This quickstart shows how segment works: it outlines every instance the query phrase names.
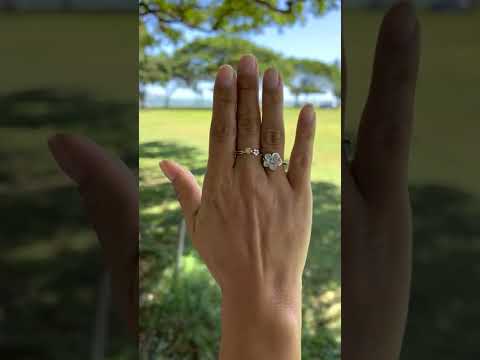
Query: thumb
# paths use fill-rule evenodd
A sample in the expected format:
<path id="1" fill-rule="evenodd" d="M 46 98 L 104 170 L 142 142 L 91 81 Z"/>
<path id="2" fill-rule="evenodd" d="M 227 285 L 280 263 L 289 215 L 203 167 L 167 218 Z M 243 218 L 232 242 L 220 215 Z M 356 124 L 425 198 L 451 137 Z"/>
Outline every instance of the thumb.
<path id="1" fill-rule="evenodd" d="M 103 149 L 88 139 L 80 136 L 58 134 L 49 139 L 49 147 L 55 159 L 65 174 L 71 178 L 78 186 L 88 214 L 102 246 L 104 260 L 111 273 L 113 295 L 133 334 L 136 334 L 138 316 L 137 312 L 138 304 L 138 278 L 137 274 L 138 250 L 138 188 L 137 181 L 128 167 L 117 158 L 113 158 Z"/>
<path id="2" fill-rule="evenodd" d="M 160 161 L 160 167 L 162 171 L 172 184 L 176 193 L 190 233 L 192 233 L 195 215 L 200 205 L 202 192 L 201 189 L 192 173 L 183 167 L 173 161 L 167 160 Z"/>

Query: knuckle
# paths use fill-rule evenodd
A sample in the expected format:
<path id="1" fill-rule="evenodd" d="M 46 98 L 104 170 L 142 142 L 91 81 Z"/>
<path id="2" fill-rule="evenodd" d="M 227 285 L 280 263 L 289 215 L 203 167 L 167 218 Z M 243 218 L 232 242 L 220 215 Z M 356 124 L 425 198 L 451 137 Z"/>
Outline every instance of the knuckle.
<path id="1" fill-rule="evenodd" d="M 247 108 L 243 110 L 239 110 L 238 115 L 238 128 L 239 134 L 243 135 L 247 134 L 254 134 L 258 133 L 258 118 L 253 109 Z"/>
<path id="2" fill-rule="evenodd" d="M 300 126 L 297 131 L 296 136 L 296 138 L 301 140 L 304 141 L 309 141 L 313 139 L 314 133 L 312 129 L 308 127 Z"/>
<path id="3" fill-rule="evenodd" d="M 243 74 L 239 73 L 237 81 L 238 81 L 238 88 L 243 91 L 254 91 L 256 96 L 256 92 L 258 85 L 258 78 L 254 75 L 247 74 Z"/>
<path id="4" fill-rule="evenodd" d="M 283 101 L 283 97 L 282 92 L 276 89 L 264 89 L 263 94 L 263 98 L 264 102 L 270 105 L 277 105 L 282 103 Z"/>
<path id="5" fill-rule="evenodd" d="M 257 125 L 252 122 L 254 121 L 249 121 L 247 122 L 239 122 L 238 125 L 238 131 L 239 135 L 254 135 L 258 133 L 258 129 Z"/>
<path id="6" fill-rule="evenodd" d="M 262 143 L 266 145 L 270 145 L 275 146 L 283 144 L 284 138 L 284 133 L 282 130 L 276 129 L 264 129 L 262 132 Z"/>
<path id="7" fill-rule="evenodd" d="M 231 105 L 235 103 L 235 96 L 233 92 L 229 90 L 216 88 L 214 98 L 215 104 L 220 105 Z"/>
<path id="8" fill-rule="evenodd" d="M 310 155 L 306 152 L 302 152 L 295 154 L 295 155 L 291 161 L 295 164 L 295 166 L 301 169 L 305 169 L 309 167 L 310 165 Z"/>
<path id="9" fill-rule="evenodd" d="M 230 139 L 235 136 L 235 129 L 224 122 L 222 121 L 214 121 L 212 125 L 210 135 L 211 133 L 211 137 L 215 142 L 219 142 L 221 143 L 226 141 Z"/>

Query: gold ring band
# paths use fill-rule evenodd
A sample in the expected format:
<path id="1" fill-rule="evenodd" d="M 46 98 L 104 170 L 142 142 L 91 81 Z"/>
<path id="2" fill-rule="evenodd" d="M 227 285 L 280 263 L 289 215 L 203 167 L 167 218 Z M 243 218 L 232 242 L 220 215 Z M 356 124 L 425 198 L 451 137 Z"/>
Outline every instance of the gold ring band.
<path id="1" fill-rule="evenodd" d="M 255 157 L 262 155 L 261 154 L 260 149 L 248 147 L 242 150 L 236 150 L 235 153 L 236 156 L 241 155 L 251 155 Z"/>

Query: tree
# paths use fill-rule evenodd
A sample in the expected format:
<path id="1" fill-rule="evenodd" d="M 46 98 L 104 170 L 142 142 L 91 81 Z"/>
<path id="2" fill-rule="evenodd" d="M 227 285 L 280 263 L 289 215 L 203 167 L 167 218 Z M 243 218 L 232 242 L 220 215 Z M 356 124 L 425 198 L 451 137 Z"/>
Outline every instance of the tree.
<path id="1" fill-rule="evenodd" d="M 256 30 L 260 30 L 266 26 L 273 25 L 283 26 L 291 25 L 300 21 L 304 21 L 307 14 L 317 16 L 323 14 L 326 10 L 339 6 L 339 0 L 288 0 L 282 3 L 275 0 L 213 0 L 200 2 L 195 0 L 174 1 L 156 0 L 139 1 L 139 12 L 142 24 L 149 23 L 149 35 L 159 43 L 166 41 L 177 43 L 183 41 L 183 31 L 189 29 L 211 35 L 217 33 L 238 33 Z"/>
<path id="2" fill-rule="evenodd" d="M 162 54 L 154 56 L 147 56 L 141 53 L 139 62 L 140 94 L 140 105 L 144 106 L 145 88 L 146 84 L 160 84 L 165 90 L 165 106 L 168 107 L 170 98 L 178 88 L 187 87 L 198 92 L 198 84 L 202 81 L 213 81 L 219 66 L 226 64 L 236 66 L 241 56 L 247 53 L 254 54 L 258 60 L 261 73 L 269 66 L 274 66 L 286 76 L 290 76 L 292 69 L 291 64 L 285 60 L 281 55 L 269 49 L 257 45 L 245 39 L 222 36 L 198 38 L 182 46 L 170 55 Z"/>
<path id="3" fill-rule="evenodd" d="M 306 94 L 324 92 L 330 90 L 338 97 L 340 96 L 341 79 L 339 63 L 327 64 L 320 61 L 301 59 L 285 58 L 280 54 L 270 49 L 259 46 L 245 39 L 225 36 L 214 36 L 216 37 L 198 38 L 182 46 L 170 55 L 162 54 L 154 56 L 146 56 L 141 53 L 139 62 L 140 74 L 140 91 L 141 105 L 144 105 L 144 92 L 146 84 L 158 84 L 164 87 L 165 93 L 165 106 L 169 107 L 169 100 L 176 90 L 182 87 L 187 87 L 198 92 L 198 84 L 202 81 L 213 81 L 219 66 L 223 64 L 229 64 L 235 67 L 242 55 L 250 53 L 256 56 L 259 63 L 260 73 L 264 72 L 267 67 L 274 66 L 283 76 L 284 81 L 296 98 L 295 105 L 298 106 L 298 99 L 301 94 Z"/>
<path id="4" fill-rule="evenodd" d="M 226 63 L 235 65 L 243 53 L 254 53 L 259 60 L 261 71 L 265 65 L 275 65 L 287 79 L 293 74 L 292 64 L 270 50 L 255 45 L 243 39 L 225 36 L 229 34 L 236 34 L 262 30 L 266 26 L 276 25 L 280 28 L 286 26 L 305 21 L 307 15 L 319 16 L 329 9 L 339 7 L 339 0 L 289 0 L 285 1 L 269 0 L 212 0 L 201 2 L 193 0 L 174 1 L 158 0 L 139 1 L 139 11 L 140 17 L 139 28 L 140 106 L 144 105 L 145 85 L 149 83 L 163 83 L 168 91 L 166 95 L 167 100 L 178 87 L 187 86 L 195 90 L 199 81 L 212 79 L 219 65 Z M 187 45 L 183 34 L 185 30 L 191 30 L 208 37 L 202 40 L 198 39 Z M 167 56 L 162 47 L 164 43 L 174 44 L 175 55 Z M 148 54 L 148 49 L 155 49 L 156 54 L 163 54 L 163 67 L 159 62 L 159 58 Z M 169 77 L 165 78 L 166 73 Z"/>
<path id="5" fill-rule="evenodd" d="M 334 68 L 338 68 L 336 64 L 332 65 L 324 63 L 320 61 L 312 60 L 290 58 L 288 61 L 290 62 L 293 69 L 293 75 L 287 79 L 287 85 L 292 93 L 295 97 L 295 106 L 299 106 L 299 96 L 303 94 L 320 93 L 329 90 L 333 90 L 335 81 L 336 74 Z"/>
<path id="6" fill-rule="evenodd" d="M 148 56 L 141 53 L 139 60 L 139 90 L 140 106 L 145 107 L 145 95 L 146 85 L 151 84 L 157 84 L 162 86 L 165 91 L 165 107 L 169 107 L 170 99 L 176 90 L 182 87 L 188 87 L 197 90 L 196 86 L 198 82 L 202 78 L 201 73 L 194 67 L 185 67 L 187 60 L 184 56 L 175 53 L 171 55 L 163 54 L 152 56 Z"/>
<path id="7" fill-rule="evenodd" d="M 193 82 L 201 80 L 211 80 L 214 78 L 219 66 L 223 64 L 229 64 L 236 67 L 242 55 L 249 54 L 255 55 L 259 64 L 260 72 L 262 72 L 269 66 L 274 66 L 283 73 L 291 74 L 291 67 L 280 54 L 268 48 L 259 46 L 245 39 L 236 37 L 216 36 L 217 37 L 198 38 L 180 48 L 172 55 L 176 60 L 177 70 L 189 74 L 194 80 Z"/>
<path id="8" fill-rule="evenodd" d="M 168 56 L 162 54 L 155 56 L 148 56 L 141 52 L 139 54 L 139 99 L 140 107 L 145 107 L 145 88 L 147 84 L 163 84 L 169 81 L 171 74 L 171 65 Z"/>
<path id="9" fill-rule="evenodd" d="M 339 60 L 338 60 L 334 62 L 332 67 L 331 68 L 331 78 L 333 87 L 333 91 L 335 95 L 338 99 L 341 99 L 341 64 Z"/>

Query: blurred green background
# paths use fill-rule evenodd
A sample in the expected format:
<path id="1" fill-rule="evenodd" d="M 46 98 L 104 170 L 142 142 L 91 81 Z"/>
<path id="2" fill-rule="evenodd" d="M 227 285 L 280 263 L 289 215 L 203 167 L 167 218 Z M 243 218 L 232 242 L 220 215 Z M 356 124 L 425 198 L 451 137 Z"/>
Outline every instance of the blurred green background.
<path id="1" fill-rule="evenodd" d="M 200 7 L 188 2 L 149 0 L 140 2 L 139 52 L 140 154 L 140 223 L 141 231 L 140 254 L 140 359 L 205 360 L 217 358 L 220 329 L 220 292 L 188 239 L 182 250 L 182 216 L 173 191 L 157 165 L 161 159 L 172 159 L 189 168 L 201 184 L 206 169 L 212 98 L 213 81 L 218 67 L 225 63 L 236 67 L 241 56 L 250 53 L 257 57 L 261 76 L 267 67 L 273 66 L 282 73 L 284 84 L 287 155 L 291 148 L 300 105 L 311 100 L 317 107 L 318 128 L 312 177 L 314 200 L 314 218 L 310 251 L 304 276 L 303 329 L 303 359 L 340 360 L 340 108 L 340 3 L 336 0 L 315 0 L 284 2 L 272 1 L 204 1 Z"/>
<path id="2" fill-rule="evenodd" d="M 189 168 L 201 183 L 206 169 L 211 111 L 204 109 L 153 109 L 140 112 L 140 219 L 142 239 L 141 244 L 140 278 L 141 282 L 141 336 L 145 358 L 152 356 L 161 359 L 215 359 L 218 350 L 220 294 L 213 280 L 189 242 L 183 253 L 182 266 L 175 280 L 174 276 L 177 259 L 178 240 L 182 216 L 172 188 L 157 166 L 161 159 L 172 159 Z M 312 176 L 314 200 L 313 228 L 308 261 L 304 276 L 304 296 L 303 359 L 339 360 L 340 322 L 340 153 L 340 110 L 320 110 L 316 112 L 318 121 Z M 287 108 L 284 113 L 286 128 L 286 155 L 291 152 L 299 109 Z"/>
<path id="3" fill-rule="evenodd" d="M 57 132 L 64 132 L 87 135 L 135 168 L 138 160 L 137 125 L 137 39 L 138 18 L 136 12 L 67 13 L 41 12 L 0 12 L 0 51 L 2 59 L 0 93 L 0 349 L 2 359 L 30 360 L 75 359 L 133 359 L 138 357 L 136 344 L 128 338 L 123 323 L 119 321 L 112 304 L 101 294 L 103 267 L 99 245 L 86 217 L 77 189 L 59 170 L 48 151 L 47 138 Z M 106 315 L 108 328 L 105 336 L 96 332 L 96 321 Z M 106 312 L 97 314 L 98 304 L 102 299 L 106 301 Z"/>
<path id="4" fill-rule="evenodd" d="M 421 32 L 421 60 L 417 92 L 416 117 L 414 128 L 410 168 L 410 189 L 413 211 L 414 240 L 412 293 L 405 341 L 401 358 L 406 360 L 427 359 L 472 359 L 480 357 L 480 312 L 477 305 L 480 299 L 478 263 L 480 258 L 480 172 L 478 157 L 478 86 L 480 79 L 478 68 L 480 57 L 477 35 L 480 29 L 480 11 L 474 2 L 463 2 L 472 6 L 461 10 L 459 1 L 425 2 L 431 5 L 419 9 Z M 368 9 L 364 6 L 354 8 L 355 1 L 350 1 L 351 7 L 345 7 L 343 32 L 348 69 L 347 132 L 354 136 L 367 94 L 378 28 L 387 8 Z"/>

